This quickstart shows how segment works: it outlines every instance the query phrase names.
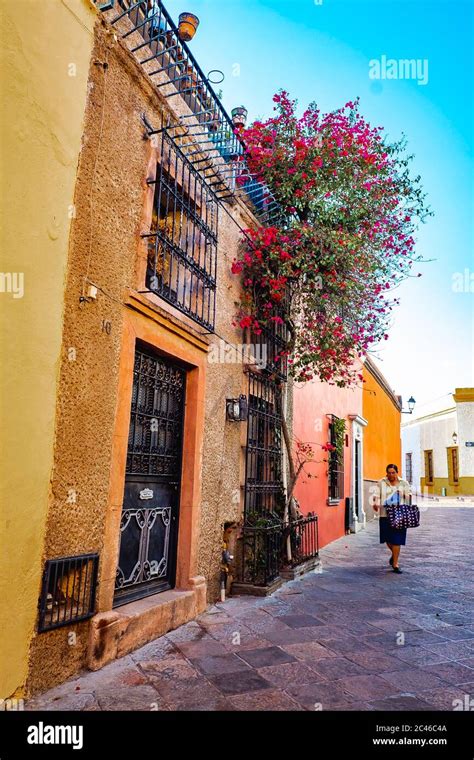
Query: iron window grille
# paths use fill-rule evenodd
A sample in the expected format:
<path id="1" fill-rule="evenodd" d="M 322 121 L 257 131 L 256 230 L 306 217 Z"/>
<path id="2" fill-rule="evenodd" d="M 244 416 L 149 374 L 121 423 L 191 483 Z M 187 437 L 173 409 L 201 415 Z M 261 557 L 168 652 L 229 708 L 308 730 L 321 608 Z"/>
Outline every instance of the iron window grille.
<path id="1" fill-rule="evenodd" d="M 284 497 L 282 470 L 282 430 L 281 407 L 281 387 L 275 380 L 249 371 L 249 397 L 246 460 L 245 507 L 245 523 L 252 526 L 272 524 L 281 520 Z"/>
<path id="2" fill-rule="evenodd" d="M 215 195 L 167 133 L 163 131 L 161 135 L 160 157 L 155 180 L 148 181 L 155 186 L 151 229 L 144 236 L 148 241 L 148 262 L 146 284 L 148 289 L 168 302 L 210 331 L 214 330 L 216 289 L 218 216 L 218 207 Z"/>
<path id="3" fill-rule="evenodd" d="M 413 477 L 412 462 L 412 453 L 407 453 L 405 456 L 405 469 L 406 479 L 408 483 L 412 484 Z"/>
<path id="4" fill-rule="evenodd" d="M 270 321 L 264 325 L 260 325 L 260 331 L 258 335 L 252 330 L 246 328 L 246 340 L 254 349 L 253 354 L 258 360 L 259 368 L 269 375 L 277 377 L 280 381 L 286 381 L 288 376 L 288 351 L 289 331 L 287 323 L 291 308 L 292 288 L 288 286 L 279 308 L 274 309 L 274 316 L 281 318 L 276 321 Z M 254 299 L 258 302 L 261 296 L 258 290 L 254 295 Z"/>
<path id="5" fill-rule="evenodd" d="M 337 503 L 344 497 L 344 454 L 341 455 L 335 448 L 328 453 L 328 500 L 330 504 Z M 337 447 L 336 421 L 339 419 L 333 415 L 329 415 L 329 442 L 333 447 Z"/>
<path id="6" fill-rule="evenodd" d="M 94 614 L 98 572 L 99 554 L 85 554 L 77 556 L 55 559 L 46 561 L 43 575 L 42 588 L 39 604 L 39 617 L 38 632 L 43 632 L 86 620 Z"/>
<path id="7" fill-rule="evenodd" d="M 252 341 L 251 345 L 255 356 L 260 368 L 269 374 L 276 376 L 284 382 L 287 378 L 287 350 L 286 327 L 280 324 L 274 323 L 268 326 L 261 326 L 261 334 L 252 333 L 248 339 Z"/>
<path id="8" fill-rule="evenodd" d="M 220 200 L 227 200 L 235 196 L 237 176 L 248 200 L 262 221 L 271 224 L 281 217 L 282 211 L 269 189 L 255 178 L 248 168 L 244 157 L 245 147 L 218 96 L 185 42 L 180 39 L 177 28 L 161 0 L 115 0 L 96 0 L 117 34 L 125 40 L 131 52 L 158 89 L 166 99 L 179 98 L 185 102 L 191 112 L 181 115 L 176 140 L 182 140 L 181 146 L 201 173 L 211 182 Z"/>
<path id="9" fill-rule="evenodd" d="M 260 326 L 262 331 L 259 336 L 252 333 L 252 339 L 258 347 L 259 351 L 258 355 L 264 360 L 264 369 L 268 372 L 279 377 L 281 380 L 286 381 L 288 372 L 288 361 L 287 357 L 289 333 L 287 325 L 287 321 L 290 311 L 290 299 L 291 297 L 290 288 L 287 288 L 285 296 L 275 314 L 281 320 L 271 321 L 268 324 Z"/>

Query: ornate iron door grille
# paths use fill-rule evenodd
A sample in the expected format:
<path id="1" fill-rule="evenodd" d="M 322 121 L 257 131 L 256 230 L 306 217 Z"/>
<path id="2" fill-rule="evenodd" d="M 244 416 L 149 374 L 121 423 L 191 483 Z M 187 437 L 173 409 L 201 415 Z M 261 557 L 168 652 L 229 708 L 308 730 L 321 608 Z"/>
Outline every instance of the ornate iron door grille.
<path id="1" fill-rule="evenodd" d="M 186 373 L 182 368 L 140 346 L 136 349 L 125 487 L 121 526 L 121 542 L 116 578 L 115 606 L 174 587 L 175 578 L 183 431 Z"/>

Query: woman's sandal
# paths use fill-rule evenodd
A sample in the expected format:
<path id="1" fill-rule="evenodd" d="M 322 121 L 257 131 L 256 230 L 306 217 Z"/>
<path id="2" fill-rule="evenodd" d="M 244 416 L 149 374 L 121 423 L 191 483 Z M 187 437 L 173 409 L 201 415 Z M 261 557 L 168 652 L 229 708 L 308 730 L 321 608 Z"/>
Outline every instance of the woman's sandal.
<path id="1" fill-rule="evenodd" d="M 393 567 L 392 565 L 393 569 L 393 573 L 394 572 L 398 574 L 402 574 L 403 571 L 397 566 L 398 567 Z"/>

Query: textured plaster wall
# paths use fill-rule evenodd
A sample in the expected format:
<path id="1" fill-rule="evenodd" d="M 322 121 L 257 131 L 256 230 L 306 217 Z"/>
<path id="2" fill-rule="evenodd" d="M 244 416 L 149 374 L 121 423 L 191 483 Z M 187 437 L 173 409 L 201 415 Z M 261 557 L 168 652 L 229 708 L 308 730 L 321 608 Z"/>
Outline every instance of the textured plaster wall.
<path id="1" fill-rule="evenodd" d="M 103 550 L 110 487 L 111 453 L 118 405 L 125 402 L 117 394 L 125 307 L 122 302 L 127 289 L 144 289 L 144 282 L 137 282 L 137 253 L 140 248 L 145 200 L 149 191 L 146 183 L 150 146 L 140 119 L 144 111 L 152 124 L 159 125 L 162 103 L 150 83 L 122 45 L 98 23 L 92 54 L 84 136 L 75 194 L 76 215 L 73 221 L 67 278 L 59 392 L 57 404 L 54 468 L 43 558 Z M 243 475 L 243 425 L 225 422 L 225 398 L 247 393 L 242 363 L 208 363 L 202 474 L 202 519 L 199 549 L 199 572 L 209 578 L 209 599 L 217 596 L 223 521 L 240 516 Z M 32 645 L 28 690 L 34 693 L 64 680 L 85 664 L 88 622 L 35 636 Z M 231 343 L 242 342 L 241 334 L 231 325 L 238 293 L 238 280 L 229 274 L 230 263 L 235 255 L 240 232 L 227 214 L 220 212 L 217 333 Z M 86 276 L 100 288 L 96 302 L 79 303 Z M 232 211 L 244 227 L 252 222 L 244 207 L 237 205 Z M 110 334 L 103 330 L 104 320 L 110 323 Z M 69 632 L 76 632 L 75 643 L 71 646 Z M 205 330 L 192 322 L 193 329 L 203 334 Z M 212 335 L 211 342 L 219 342 L 220 338 Z M 173 315 L 186 322 L 175 310 Z M 40 589 L 36 586 L 34 604 Z"/>
<path id="2" fill-rule="evenodd" d="M 72 201 L 84 122 L 89 61 L 93 42 L 94 13 L 86 0 L 0 2 L 2 119 L 1 126 L 2 197 L 1 272 L 20 273 L 24 276 L 24 297 L 14 299 L 12 293 L 0 292 L 0 322 L 2 326 L 1 383 L 2 452 L 0 458 L 0 479 L 2 496 L 1 551 L 0 649 L 2 656 L 0 697 L 22 693 L 27 673 L 28 650 L 36 619 L 41 570 L 41 558 L 53 455 L 56 394 L 64 303 L 63 296 L 71 221 L 68 208 Z"/>

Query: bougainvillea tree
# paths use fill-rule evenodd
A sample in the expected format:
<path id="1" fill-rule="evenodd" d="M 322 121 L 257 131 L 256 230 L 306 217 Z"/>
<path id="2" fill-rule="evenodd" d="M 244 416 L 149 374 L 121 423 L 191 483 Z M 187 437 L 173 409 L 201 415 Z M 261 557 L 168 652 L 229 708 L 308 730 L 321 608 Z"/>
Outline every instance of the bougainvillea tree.
<path id="1" fill-rule="evenodd" d="M 416 260 L 414 234 L 420 222 L 430 215 L 418 178 L 411 178 L 409 167 L 412 156 L 407 155 L 405 139 L 391 143 L 382 137 L 382 127 L 371 127 L 359 112 L 359 101 L 350 102 L 338 110 L 323 115 L 314 103 L 301 116 L 297 116 L 297 103 L 283 91 L 274 97 L 276 114 L 266 121 L 257 121 L 242 133 L 246 148 L 240 181 L 243 185 L 252 176 L 266 185 L 282 208 L 281 224 L 247 230 L 241 256 L 233 262 L 232 272 L 242 278 L 243 295 L 238 318 L 241 327 L 258 336 L 262 330 L 283 323 L 287 326 L 288 343 L 285 350 L 293 376 L 300 381 L 316 378 L 344 387 L 358 380 L 353 358 L 364 354 L 385 338 L 396 298 L 393 292 L 399 283 L 410 274 Z"/>

